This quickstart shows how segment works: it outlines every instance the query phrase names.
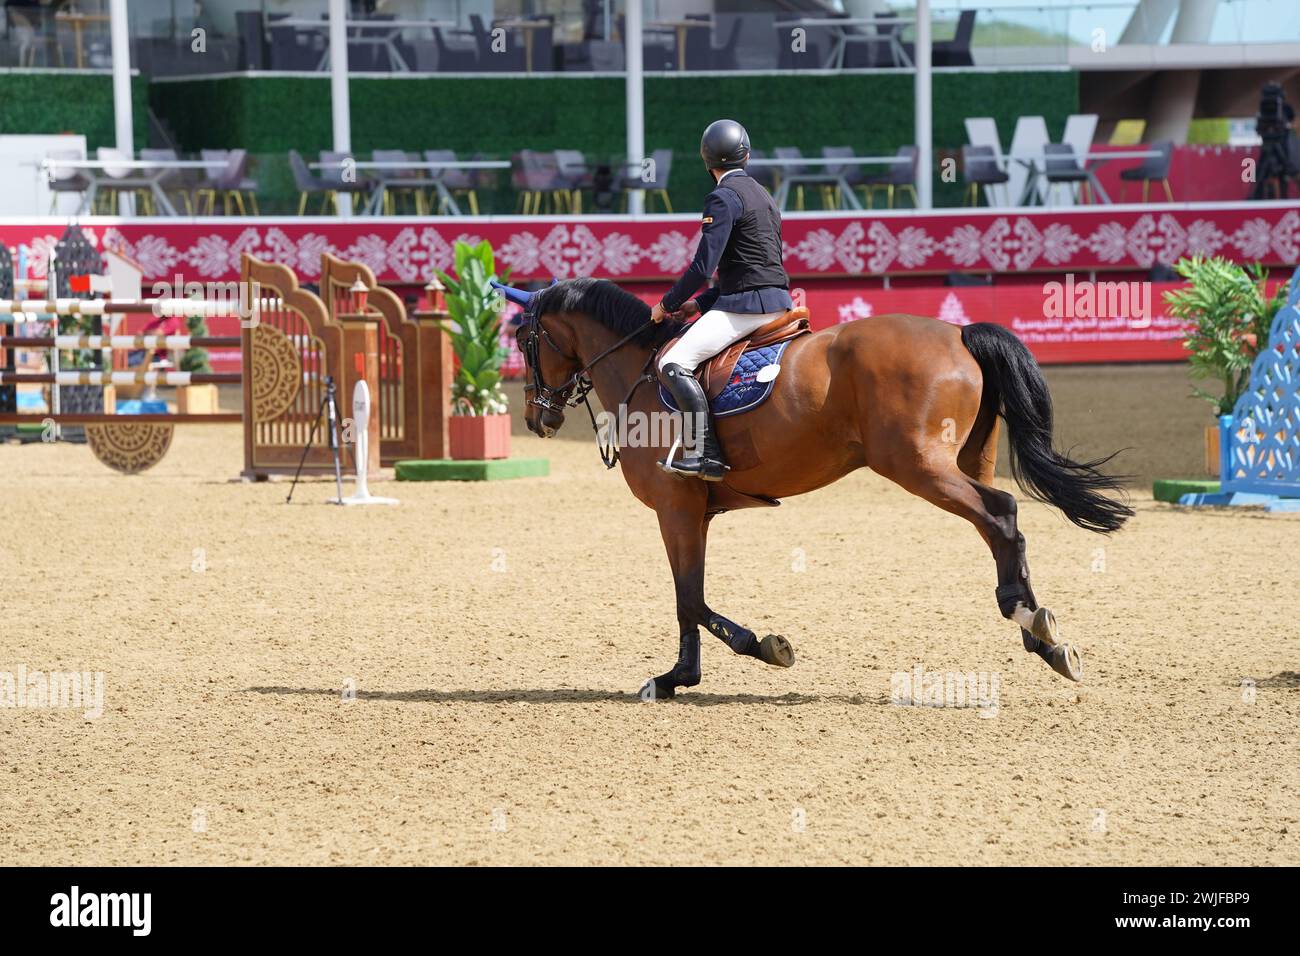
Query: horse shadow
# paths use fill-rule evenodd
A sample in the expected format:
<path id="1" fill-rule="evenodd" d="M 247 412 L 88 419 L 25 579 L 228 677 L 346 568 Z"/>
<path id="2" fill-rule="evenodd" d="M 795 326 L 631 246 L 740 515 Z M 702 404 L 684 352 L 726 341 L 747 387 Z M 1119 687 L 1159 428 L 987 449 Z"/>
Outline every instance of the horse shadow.
<path id="1" fill-rule="evenodd" d="M 357 689 L 354 699 L 411 703 L 468 703 L 491 704 L 516 703 L 541 704 L 572 704 L 611 703 L 643 705 L 648 702 L 635 693 L 598 689 L 534 688 L 493 690 L 463 689 L 448 690 L 424 689 L 393 691 Z M 800 706 L 814 704 L 891 705 L 888 695 L 842 694 L 803 694 L 791 691 L 781 695 L 701 693 L 680 692 L 673 700 L 660 702 L 704 707 L 711 706 L 767 704 L 777 706 Z M 316 688 L 273 686 L 247 687 L 240 692 L 280 696 L 303 695 L 341 698 L 343 692 L 337 688 Z"/>

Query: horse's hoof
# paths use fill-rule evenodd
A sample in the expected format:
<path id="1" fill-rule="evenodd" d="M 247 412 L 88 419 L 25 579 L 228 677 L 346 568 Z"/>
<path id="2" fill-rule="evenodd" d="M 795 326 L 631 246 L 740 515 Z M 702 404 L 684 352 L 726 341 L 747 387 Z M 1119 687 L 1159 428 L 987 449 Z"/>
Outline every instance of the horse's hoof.
<path id="1" fill-rule="evenodd" d="M 670 684 L 660 683 L 659 679 L 653 678 L 644 683 L 639 692 L 640 699 L 644 702 L 652 702 L 662 700 L 669 700 L 675 698 L 675 688 Z"/>
<path id="2" fill-rule="evenodd" d="M 1039 607 L 1034 613 L 1030 629 L 1032 635 L 1040 641 L 1050 646 L 1057 645 L 1059 641 L 1057 624 L 1053 614 L 1047 607 Z"/>
<path id="3" fill-rule="evenodd" d="M 787 668 L 793 666 L 795 659 L 793 648 L 787 639 L 779 635 L 767 635 L 760 642 L 759 650 L 761 660 L 770 665 Z"/>
<path id="4" fill-rule="evenodd" d="M 1083 667 L 1080 654 L 1072 644 L 1064 643 L 1049 647 L 1041 645 L 1037 652 L 1055 672 L 1072 681 L 1079 682 L 1083 681 Z"/>

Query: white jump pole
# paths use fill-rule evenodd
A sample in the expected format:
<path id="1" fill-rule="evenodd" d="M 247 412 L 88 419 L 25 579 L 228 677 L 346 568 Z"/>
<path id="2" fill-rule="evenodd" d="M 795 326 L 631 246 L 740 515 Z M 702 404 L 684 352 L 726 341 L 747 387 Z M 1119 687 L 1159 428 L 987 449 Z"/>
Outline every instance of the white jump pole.
<path id="1" fill-rule="evenodd" d="M 369 389 L 365 380 L 359 380 L 354 389 L 352 405 L 353 425 L 355 438 L 354 447 L 354 457 L 356 465 L 356 487 L 353 495 L 342 499 L 336 498 L 330 499 L 329 503 L 348 505 L 398 505 L 398 499 L 370 495 L 367 483 L 368 439 L 368 427 L 371 403 Z"/>

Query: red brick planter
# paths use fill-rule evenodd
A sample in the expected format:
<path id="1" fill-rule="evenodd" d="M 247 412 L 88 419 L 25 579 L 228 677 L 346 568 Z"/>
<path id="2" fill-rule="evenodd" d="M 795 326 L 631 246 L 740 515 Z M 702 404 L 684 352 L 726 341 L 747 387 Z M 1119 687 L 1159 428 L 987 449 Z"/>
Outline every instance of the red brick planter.
<path id="1" fill-rule="evenodd" d="M 509 414 L 480 416 L 450 416 L 449 436 L 450 458 L 454 460 L 479 460 L 502 459 L 509 457 L 511 422 Z"/>

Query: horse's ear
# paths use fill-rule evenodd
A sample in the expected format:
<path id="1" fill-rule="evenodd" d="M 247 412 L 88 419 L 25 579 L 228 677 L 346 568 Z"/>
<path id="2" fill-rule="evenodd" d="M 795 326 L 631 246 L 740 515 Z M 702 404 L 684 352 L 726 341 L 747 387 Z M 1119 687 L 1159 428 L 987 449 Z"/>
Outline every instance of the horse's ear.
<path id="1" fill-rule="evenodd" d="M 521 290 L 493 281 L 492 286 L 500 291 L 504 295 L 506 299 L 527 309 L 535 293 L 531 293 Z"/>

